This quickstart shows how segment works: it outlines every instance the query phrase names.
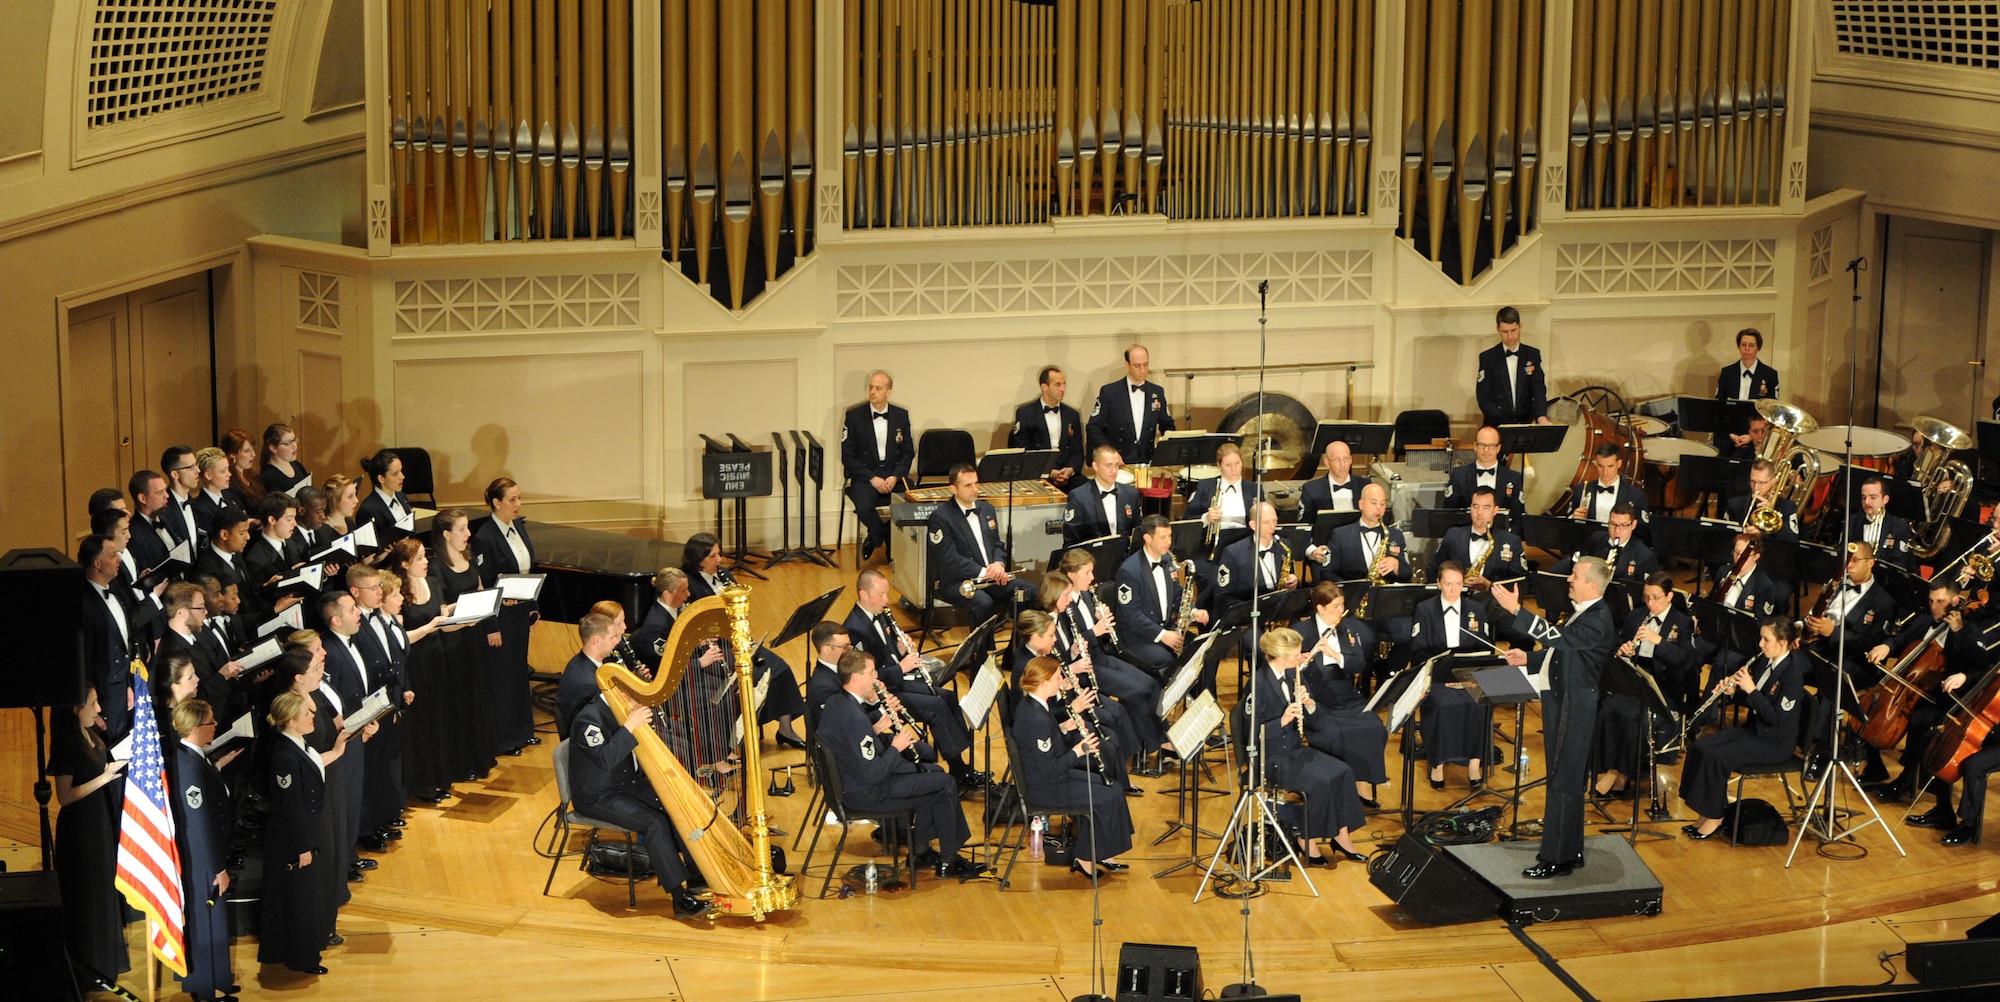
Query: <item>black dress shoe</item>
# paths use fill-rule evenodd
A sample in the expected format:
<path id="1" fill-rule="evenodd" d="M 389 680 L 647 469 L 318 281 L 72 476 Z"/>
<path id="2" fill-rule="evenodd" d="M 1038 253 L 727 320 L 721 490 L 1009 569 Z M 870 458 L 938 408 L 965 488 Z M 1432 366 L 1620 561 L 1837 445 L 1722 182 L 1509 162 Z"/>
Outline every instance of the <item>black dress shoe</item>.
<path id="1" fill-rule="evenodd" d="M 360 858 L 353 864 L 352 868 L 361 871 L 369 871 L 377 869 L 379 865 L 376 860 L 367 858 Z"/>
<path id="2" fill-rule="evenodd" d="M 1335 858 L 1348 860 L 1349 861 L 1366 863 L 1369 858 L 1366 854 L 1355 851 L 1351 851 L 1335 846 L 1333 850 Z"/>
<path id="3" fill-rule="evenodd" d="M 330 933 L 327 937 L 326 942 L 326 946 L 332 947 L 341 945 L 345 942 L 344 937 L 336 933 Z"/>
<path id="4" fill-rule="evenodd" d="M 1306 855 L 1301 855 L 1302 864 L 1308 867 L 1328 867 L 1332 865 L 1333 861 L 1330 857 L 1323 855 L 1318 856 Z"/>
<path id="5" fill-rule="evenodd" d="M 375 836 L 386 841 L 396 841 L 400 840 L 404 837 L 404 833 L 399 829 L 392 827 L 386 827 L 375 832 Z"/>
<path id="6" fill-rule="evenodd" d="M 1129 797 L 1143 796 L 1145 791 L 1128 783 L 1124 788 L 1123 793 Z"/>
<path id="7" fill-rule="evenodd" d="M 387 850 L 387 840 L 377 835 L 370 833 L 359 837 L 355 844 L 357 850 L 375 853 L 380 853 Z"/>
<path id="8" fill-rule="evenodd" d="M 224 992 L 215 997 L 214 1002 L 240 1002 L 239 996 L 233 993 Z"/>
<path id="9" fill-rule="evenodd" d="M 425 804 L 436 805 L 445 801 L 449 796 L 445 791 L 435 790 L 412 795 L 414 799 Z"/>
<path id="10" fill-rule="evenodd" d="M 775 734 L 777 744 L 781 747 L 785 747 L 803 750 L 806 748 L 806 743 L 801 739 L 788 736 L 782 733 Z"/>
<path id="11" fill-rule="evenodd" d="M 401 829 L 407 825 L 407 821 L 403 817 L 398 817 L 386 823 L 387 828 Z"/>
<path id="12" fill-rule="evenodd" d="M 502 753 L 503 755 L 513 757 L 520 757 L 523 753 L 523 748 L 519 747 L 515 747 Z"/>
<path id="13" fill-rule="evenodd" d="M 967 879 L 980 876 L 986 873 L 988 868 L 983 864 L 974 862 L 961 855 L 955 855 L 952 859 L 938 865 L 935 872 L 937 877 Z"/>
<path id="14" fill-rule="evenodd" d="M 912 861 L 913 865 L 920 868 L 935 868 L 940 865 L 941 859 L 938 853 L 934 850 L 925 849 L 916 853 Z"/>
<path id="15" fill-rule="evenodd" d="M 537 746 L 543 743 L 541 738 L 538 736 L 532 736 L 525 741 L 525 746 Z"/>
<path id="16" fill-rule="evenodd" d="M 970 793 L 986 789 L 992 780 L 989 774 L 976 770 L 968 770 L 955 776 L 959 793 Z"/>
<path id="17" fill-rule="evenodd" d="M 327 968 L 322 965 L 314 965 L 307 967 L 291 967 L 290 969 L 299 973 L 310 975 L 323 975 L 329 973 Z"/>
<path id="18" fill-rule="evenodd" d="M 1469 779 L 1469 783 L 1470 789 L 1476 791 L 1484 789 L 1486 782 L 1485 776 Z"/>
<path id="19" fill-rule="evenodd" d="M 221 988 L 220 991 L 228 993 L 240 993 L 243 987 L 239 984 L 230 984 Z"/>
<path id="20" fill-rule="evenodd" d="M 1130 869 L 1129 864 L 1111 861 L 1101 861 L 1096 864 L 1097 867 L 1109 873 L 1119 873 L 1124 872 Z"/>
<path id="21" fill-rule="evenodd" d="M 1973 841 L 1975 834 L 1974 826 L 1967 824 L 1960 824 L 1943 836 L 1940 841 L 1943 846 L 1958 846 L 1967 844 Z"/>
<path id="22" fill-rule="evenodd" d="M 365 881 L 365 875 L 361 873 L 358 869 L 350 868 L 347 875 L 347 882 L 351 884 Z"/>
<path id="23" fill-rule="evenodd" d="M 1688 825 L 1683 830 L 1685 835 L 1692 840 L 1707 840 L 1723 834 L 1724 828 L 1719 824 L 1714 828 L 1705 833 L 1701 831 L 1698 825 Z"/>
<path id="24" fill-rule="evenodd" d="M 1941 830 L 1950 830 L 1958 827 L 1958 820 L 1953 810 L 1940 805 L 1927 812 L 1908 817 L 1905 822 L 1913 827 L 1927 828 Z"/>
<path id="25" fill-rule="evenodd" d="M 1538 880 L 1570 875 L 1572 868 L 1570 864 L 1539 861 L 1536 864 L 1523 870 L 1522 874 L 1525 878 Z"/>
<path id="26" fill-rule="evenodd" d="M 1429 783 L 1433 790 L 1443 790 L 1446 786 L 1444 779 L 1434 778 L 1430 778 Z"/>
<path id="27" fill-rule="evenodd" d="M 1381 805 L 1375 800 L 1364 796 L 1360 801 L 1365 810 L 1379 810 Z"/>
<path id="28" fill-rule="evenodd" d="M 693 890 L 681 889 L 673 892 L 672 897 L 675 918 L 688 918 L 707 914 L 709 910 L 709 903 Z"/>
<path id="29" fill-rule="evenodd" d="M 1099 864 L 1100 872 L 1094 874 L 1091 870 L 1085 869 L 1085 861 L 1073 857 L 1068 867 L 1071 872 L 1087 878 L 1100 877 L 1110 872 L 1101 868 L 1103 864 Z M 941 877 L 945 876 L 942 867 L 937 874 Z"/>
<path id="30" fill-rule="evenodd" d="M 1907 799 L 1914 792 L 1910 787 L 1899 780 L 1885 783 L 1874 783 L 1864 784 L 1862 788 L 1865 794 L 1880 803 L 1896 803 Z"/>

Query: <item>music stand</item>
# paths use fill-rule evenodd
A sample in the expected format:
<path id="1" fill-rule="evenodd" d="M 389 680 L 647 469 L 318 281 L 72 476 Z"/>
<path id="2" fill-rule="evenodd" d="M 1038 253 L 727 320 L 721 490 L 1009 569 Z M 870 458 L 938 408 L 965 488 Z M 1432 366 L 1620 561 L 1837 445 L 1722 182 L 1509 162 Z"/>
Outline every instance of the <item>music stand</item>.
<path id="1" fill-rule="evenodd" d="M 1276 539 L 1283 542 L 1290 549 L 1295 561 L 1306 559 L 1305 554 L 1311 543 L 1311 528 L 1306 525 L 1280 525 L 1276 532 Z"/>
<path id="2" fill-rule="evenodd" d="M 781 493 L 781 547 L 767 559 L 766 568 L 790 561 L 815 562 L 811 548 L 806 544 L 805 534 L 803 477 L 799 477 L 801 489 L 800 496 L 799 546 L 793 547 L 791 543 L 791 454 L 787 447 L 783 431 L 771 434 L 777 465 L 775 480 Z M 804 456 L 801 450 L 800 465 L 804 464 Z"/>
<path id="3" fill-rule="evenodd" d="M 1734 558 L 1733 548 L 1738 529 L 1732 524 L 1685 517 L 1657 517 L 1652 522 L 1656 553 L 1662 557 L 1679 557 L 1695 560 L 1701 573 L 1715 564 L 1730 564 Z"/>
<path id="4" fill-rule="evenodd" d="M 1235 434 L 1199 433 L 1161 438 L 1155 446 L 1150 465 L 1157 468 L 1180 467 L 1190 472 L 1193 466 L 1214 464 L 1217 450 L 1224 444 L 1239 444 L 1243 436 Z"/>
<path id="5" fill-rule="evenodd" d="M 1400 732 L 1400 747 L 1402 755 L 1402 777 L 1400 814 L 1404 830 L 1409 832 L 1413 828 L 1416 738 L 1416 729 L 1411 726 L 1414 716 L 1414 703 L 1405 711 L 1401 712 L 1406 695 L 1410 694 L 1413 686 L 1421 685 L 1423 693 L 1427 693 L 1433 664 L 1438 659 L 1434 657 L 1418 667 L 1399 672 L 1389 678 L 1376 692 L 1367 705 L 1367 709 L 1372 715 L 1385 703 L 1393 709 L 1387 722 L 1390 730 Z"/>
<path id="6" fill-rule="evenodd" d="M 1467 509 L 1419 508 L 1414 510 L 1409 534 L 1417 537 L 1436 539 L 1443 537 L 1449 529 L 1461 526 L 1470 526 L 1472 513 Z"/>
<path id="7" fill-rule="evenodd" d="M 1660 782 L 1653 730 L 1656 719 L 1672 719 L 1673 713 L 1670 704 L 1652 675 L 1623 656 L 1608 659 L 1601 674 L 1602 693 L 1628 696 L 1639 701 L 1644 711 L 1644 729 L 1647 767 L 1650 777 L 1651 802 L 1648 811 L 1648 819 L 1655 822 L 1672 822 L 1672 814 L 1660 801 Z M 1601 833 L 1626 833 L 1628 844 L 1635 846 L 1640 835 L 1655 839 L 1672 840 L 1675 835 L 1645 827 L 1640 822 L 1638 797 L 1634 790 L 1631 825 L 1601 828 Z"/>
<path id="8" fill-rule="evenodd" d="M 1523 524 L 1520 531 L 1524 544 L 1542 549 L 1560 559 L 1566 559 L 1590 547 L 1598 535 L 1606 531 L 1602 525 L 1594 522 L 1553 515 L 1528 515 L 1523 518 Z"/>
<path id="9" fill-rule="evenodd" d="M 1113 534 L 1088 540 L 1068 549 L 1080 549 L 1090 554 L 1093 561 L 1095 580 L 1101 584 L 1112 583 L 1120 566 L 1129 555 L 1126 536 Z"/>
<path id="10" fill-rule="evenodd" d="M 1373 591 L 1373 597 L 1369 599 L 1371 625 L 1376 622 L 1413 616 L 1415 606 L 1439 592 L 1435 584 L 1400 584 L 1390 583 L 1377 586 Z"/>
<path id="11" fill-rule="evenodd" d="M 1748 477 L 1751 461 L 1717 456 L 1706 456 L 1690 453 L 1681 457 L 1678 476 L 1682 492 L 1696 496 L 1695 510 L 1699 513 L 1705 506 L 1705 498 L 1713 497 L 1720 503 L 1721 499 L 1749 493 Z"/>
<path id="12" fill-rule="evenodd" d="M 1316 514 L 1311 529 L 1312 544 L 1323 546 L 1329 544 L 1333 534 L 1339 527 L 1357 522 L 1360 517 L 1360 511 L 1353 509 L 1345 510 L 1323 511 Z"/>
<path id="13" fill-rule="evenodd" d="M 1568 576 L 1547 571 L 1537 571 L 1531 577 L 1533 595 L 1542 609 L 1543 618 L 1552 622 L 1559 616 L 1573 612 L 1573 604 L 1568 593 Z"/>
<path id="14" fill-rule="evenodd" d="M 1466 693 L 1487 710 L 1487 740 L 1491 743 L 1491 714 L 1496 707 L 1513 706 L 1516 712 L 1514 745 L 1517 751 L 1524 747 L 1526 704 L 1540 702 L 1541 695 L 1525 669 L 1507 664 L 1504 656 L 1496 653 L 1447 653 L 1453 678 L 1464 684 Z M 1489 782 L 1456 800 L 1447 810 L 1453 810 L 1483 795 L 1493 795 L 1513 807 L 1513 821 L 1499 838 L 1504 841 L 1521 838 L 1519 813 L 1525 791 L 1547 784 L 1547 777 L 1525 782 L 1525 768 L 1511 768 L 1515 778 L 1510 793 L 1500 793 Z"/>
<path id="15" fill-rule="evenodd" d="M 2000 422 L 1981 420 L 1975 422 L 1974 434 L 1977 444 L 1977 457 L 1981 468 L 1977 479 L 1990 480 L 1984 471 L 1989 463 L 2000 465 Z"/>
<path id="16" fill-rule="evenodd" d="M 816 625 L 827 618 L 827 614 L 834 602 L 844 591 L 844 586 L 839 586 L 798 606 L 788 618 L 776 637 L 767 647 L 774 651 L 795 639 L 808 633 Z"/>
<path id="17" fill-rule="evenodd" d="M 1700 634 L 1720 648 L 1748 657 L 1759 651 L 1759 628 L 1757 619 L 1754 615 L 1725 607 L 1715 600 L 1703 598 L 1693 601 L 1692 612 Z M 1696 726 L 1699 722 L 1689 721 L 1687 726 Z"/>
<path id="18" fill-rule="evenodd" d="M 1322 458 L 1327 447 L 1334 441 L 1341 441 L 1347 444 L 1352 456 L 1366 455 L 1372 457 L 1388 453 L 1391 449 L 1395 425 L 1386 423 L 1368 423 L 1353 421 L 1323 420 L 1316 425 L 1312 441 L 1302 462 L 1300 479 L 1309 480 L 1317 476 Z"/>
<path id="19" fill-rule="evenodd" d="M 1501 438 L 1502 457 L 1518 454 L 1529 455 L 1551 453 L 1561 450 L 1570 429 L 1570 425 L 1530 424 L 1506 424 L 1498 426 L 1497 430 Z"/>
<path id="20" fill-rule="evenodd" d="M 734 435 L 728 436 L 734 445 L 727 445 L 705 434 L 700 434 L 705 449 L 701 458 L 702 498 L 716 502 L 716 534 L 719 540 L 724 538 L 725 501 L 735 500 L 736 525 L 733 535 L 734 551 L 724 551 L 731 563 L 727 570 L 765 579 L 763 575 L 744 562 L 745 558 L 754 557 L 768 559 L 767 555 L 750 552 L 747 540 L 747 499 L 751 497 L 768 497 L 772 492 L 771 452 L 754 451 Z"/>
<path id="21" fill-rule="evenodd" d="M 1706 397 L 1680 396 L 1675 403 L 1683 431 L 1715 434 L 1748 434 L 1750 418 L 1757 415 L 1755 401 L 1721 400 Z"/>
<path id="22" fill-rule="evenodd" d="M 1191 559 L 1193 555 L 1200 553 L 1205 549 L 1207 525 L 1202 519 L 1180 519 L 1170 523 L 1171 538 L 1169 552 L 1179 559 Z"/>

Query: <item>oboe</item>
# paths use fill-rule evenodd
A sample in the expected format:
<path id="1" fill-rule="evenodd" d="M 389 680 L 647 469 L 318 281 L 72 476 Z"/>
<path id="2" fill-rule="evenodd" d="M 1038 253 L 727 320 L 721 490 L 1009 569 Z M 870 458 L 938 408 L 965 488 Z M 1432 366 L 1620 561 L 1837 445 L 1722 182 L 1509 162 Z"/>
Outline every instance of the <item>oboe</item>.
<path id="1" fill-rule="evenodd" d="M 874 682 L 874 693 L 877 699 L 875 706 L 877 713 L 871 720 L 878 719 L 882 713 L 890 714 L 897 725 L 897 729 L 908 729 L 913 736 L 917 735 L 916 723 L 906 710 L 898 710 L 889 700 L 889 694 L 881 682 Z M 921 758 L 914 742 L 900 752 L 903 757 L 913 763 L 920 763 Z"/>

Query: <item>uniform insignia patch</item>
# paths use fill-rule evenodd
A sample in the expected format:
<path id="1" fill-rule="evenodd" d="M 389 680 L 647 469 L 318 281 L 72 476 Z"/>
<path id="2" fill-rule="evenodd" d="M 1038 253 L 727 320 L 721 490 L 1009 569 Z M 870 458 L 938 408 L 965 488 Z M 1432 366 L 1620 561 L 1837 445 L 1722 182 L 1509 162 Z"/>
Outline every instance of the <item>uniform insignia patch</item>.
<path id="1" fill-rule="evenodd" d="M 1476 382 L 1483 382 L 1485 374 L 1485 371 L 1482 367 L 1479 371 L 1476 378 Z"/>
<path id="2" fill-rule="evenodd" d="M 1421 629 L 1421 621 L 1417 622 L 1413 622 L 1411 637 L 1415 638 L 1420 635 Z"/>
<path id="3" fill-rule="evenodd" d="M 292 776 L 288 774 L 284 774 L 277 777 L 278 786 L 282 789 L 289 789 L 292 784 Z"/>
<path id="4" fill-rule="evenodd" d="M 1504 564 L 1512 561 L 1512 555 L 1511 544 L 1503 544 L 1500 553 L 1500 558 Z"/>
<path id="5" fill-rule="evenodd" d="M 586 743 L 591 747 L 598 747 L 604 744 L 605 737 L 601 729 L 594 723 L 586 727 L 583 735 Z"/>
<path id="6" fill-rule="evenodd" d="M 1076 515 L 1076 509 L 1072 508 L 1066 508 L 1064 515 L 1064 522 L 1074 522 Z"/>
<path id="7" fill-rule="evenodd" d="M 902 431 L 900 428 L 896 430 L 895 441 L 900 445 L 904 440 L 904 436 Z"/>
<path id="8" fill-rule="evenodd" d="M 1476 616 L 1468 614 L 1466 618 L 1466 630 L 1476 633 L 1480 630 L 1479 623 Z"/>
<path id="9" fill-rule="evenodd" d="M 844 424 L 841 434 L 841 441 L 844 442 L 848 439 L 848 429 Z"/>
<path id="10" fill-rule="evenodd" d="M 1098 417 L 1101 411 L 1102 405 L 1101 397 L 1098 401 L 1094 402 L 1091 417 L 1094 418 Z"/>
<path id="11" fill-rule="evenodd" d="M 1217 579 L 1219 586 L 1226 588 L 1229 586 L 1232 576 L 1231 570 L 1228 565 L 1224 564 L 1217 567 Z"/>
<path id="12" fill-rule="evenodd" d="M 993 517 L 989 517 L 986 522 L 989 529 L 997 529 L 997 520 Z"/>
<path id="13" fill-rule="evenodd" d="M 932 544 L 942 544 L 944 535 L 941 529 L 935 529 L 929 535 L 929 539 Z"/>
<path id="14" fill-rule="evenodd" d="M 1052 740 L 1048 738 L 1042 738 L 1037 740 L 1037 746 L 1038 750 L 1044 753 L 1049 753 L 1052 749 Z"/>
<path id="15" fill-rule="evenodd" d="M 1018 435 L 1022 434 L 1023 425 L 1017 420 L 1013 426 L 1013 434 Z"/>
<path id="16" fill-rule="evenodd" d="M 863 758 L 872 762 L 876 755 L 876 743 L 873 734 L 861 737 L 859 744 L 859 749 Z"/>
<path id="17" fill-rule="evenodd" d="M 1131 604 L 1133 597 L 1133 591 L 1129 584 L 1119 584 L 1117 594 L 1119 604 Z"/>
<path id="18" fill-rule="evenodd" d="M 1781 699 L 1781 709 L 1785 712 L 1789 712 L 1793 710 L 1796 705 L 1796 700 L 1788 697 Z"/>
<path id="19" fill-rule="evenodd" d="M 1504 486 L 1504 492 L 1508 497 L 1512 497 L 1515 491 L 1515 486 L 1511 481 Z"/>
<path id="20" fill-rule="evenodd" d="M 1533 375 L 1535 371 L 1535 364 L 1532 362 L 1528 362 L 1524 367 L 1525 374 L 1529 375 Z"/>
<path id="21" fill-rule="evenodd" d="M 184 796 L 187 806 L 191 810 L 199 810 L 203 802 L 202 790 L 197 786 L 191 785 L 186 789 Z"/>
<path id="22" fill-rule="evenodd" d="M 1156 412 L 1160 410 L 1161 406 L 1160 400 L 1157 398 L 1151 398 L 1151 409 Z"/>

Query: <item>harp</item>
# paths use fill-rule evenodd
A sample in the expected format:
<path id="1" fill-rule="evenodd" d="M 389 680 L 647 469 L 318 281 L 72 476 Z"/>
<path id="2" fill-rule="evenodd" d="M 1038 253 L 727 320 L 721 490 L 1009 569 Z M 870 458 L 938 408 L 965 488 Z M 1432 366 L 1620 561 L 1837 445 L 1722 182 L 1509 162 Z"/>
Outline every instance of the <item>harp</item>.
<path id="1" fill-rule="evenodd" d="M 710 639 L 724 639 L 733 646 L 746 739 L 743 746 L 744 808 L 751 832 L 747 837 L 737 829 L 668 748 L 660 731 L 664 718 L 656 714 L 654 728 L 637 733 L 637 757 L 681 839 L 709 885 L 715 912 L 762 921 L 767 914 L 796 908 L 798 893 L 793 876 L 773 873 L 770 854 L 770 825 L 762 788 L 748 778 L 759 774 L 753 672 L 754 648 L 748 616 L 749 587 L 726 587 L 722 595 L 689 603 L 669 636 L 654 681 L 643 681 L 622 665 L 606 664 L 598 668 L 597 681 L 615 715 L 621 719 L 637 705 L 659 706 L 679 687 L 696 646 Z"/>

